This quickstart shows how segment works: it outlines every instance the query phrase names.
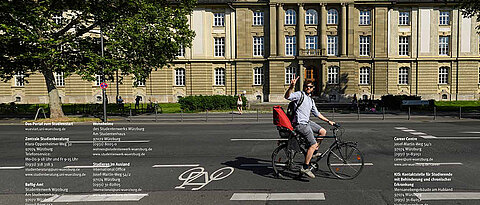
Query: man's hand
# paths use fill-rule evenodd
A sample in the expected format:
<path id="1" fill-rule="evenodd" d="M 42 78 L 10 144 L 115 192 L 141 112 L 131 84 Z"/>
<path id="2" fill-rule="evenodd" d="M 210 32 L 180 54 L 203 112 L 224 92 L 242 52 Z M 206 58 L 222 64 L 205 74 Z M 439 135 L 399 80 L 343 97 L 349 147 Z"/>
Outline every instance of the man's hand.
<path id="1" fill-rule="evenodd" d="M 298 80 L 300 76 L 297 76 L 297 78 L 292 79 L 290 83 L 290 88 L 294 88 L 296 83 Z"/>
<path id="2" fill-rule="evenodd" d="M 332 126 L 336 123 L 332 121 L 328 121 L 328 123 Z"/>

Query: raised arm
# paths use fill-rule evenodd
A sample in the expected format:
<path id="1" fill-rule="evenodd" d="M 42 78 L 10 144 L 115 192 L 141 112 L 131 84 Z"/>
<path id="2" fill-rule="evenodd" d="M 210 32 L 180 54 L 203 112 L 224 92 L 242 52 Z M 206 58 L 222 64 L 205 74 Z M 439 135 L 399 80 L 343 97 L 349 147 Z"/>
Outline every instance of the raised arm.
<path id="1" fill-rule="evenodd" d="M 291 93 L 293 93 L 295 86 L 296 83 L 300 76 L 299 76 L 296 78 L 291 80 L 290 85 L 286 92 L 284 96 L 284 98 L 288 100 L 288 97 L 289 99 Z"/>

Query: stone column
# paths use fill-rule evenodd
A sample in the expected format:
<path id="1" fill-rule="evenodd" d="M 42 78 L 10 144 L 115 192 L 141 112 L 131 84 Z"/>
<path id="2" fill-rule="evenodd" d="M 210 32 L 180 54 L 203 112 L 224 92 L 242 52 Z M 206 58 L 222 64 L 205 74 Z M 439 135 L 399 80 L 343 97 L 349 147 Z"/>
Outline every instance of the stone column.
<path id="1" fill-rule="evenodd" d="M 277 37 L 275 33 L 277 25 L 276 10 L 275 4 L 270 4 L 269 14 L 269 20 L 270 18 L 269 24 L 270 42 L 270 56 L 276 56 L 277 54 L 276 46 L 277 46 Z M 265 14 L 264 19 L 266 16 Z"/>
<path id="2" fill-rule="evenodd" d="M 298 4 L 298 28 L 298 47 L 299 53 L 298 52 L 299 56 L 301 53 L 305 48 L 305 14 L 304 5 L 302 4 Z M 301 78 L 303 78 L 302 76 Z"/>
<path id="3" fill-rule="evenodd" d="M 326 5 L 325 3 L 321 3 L 321 23 L 319 40 L 321 43 L 321 52 L 323 56 L 326 56 L 327 53 L 326 34 L 327 16 Z"/>
<path id="4" fill-rule="evenodd" d="M 298 86 L 299 84 L 299 89 L 302 90 L 303 90 L 303 86 L 305 78 L 305 69 L 303 60 L 299 60 L 299 77 L 300 75 Z"/>
<path id="5" fill-rule="evenodd" d="M 341 16 L 342 14 L 341 31 L 341 56 L 346 56 L 347 44 L 346 45 L 347 41 L 347 12 L 346 3 L 342 3 L 342 9 Z"/>
<path id="6" fill-rule="evenodd" d="M 284 27 L 285 21 L 284 22 L 285 11 L 283 8 L 283 4 L 277 4 L 277 23 L 277 55 L 280 56 L 284 56 L 285 54 L 284 50 L 285 51 L 284 47 L 285 43 Z"/>

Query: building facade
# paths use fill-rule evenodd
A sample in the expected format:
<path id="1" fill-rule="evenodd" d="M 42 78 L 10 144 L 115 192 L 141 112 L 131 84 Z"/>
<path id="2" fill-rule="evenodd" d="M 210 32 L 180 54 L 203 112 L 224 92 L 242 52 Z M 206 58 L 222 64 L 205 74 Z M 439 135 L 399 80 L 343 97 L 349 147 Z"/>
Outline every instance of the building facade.
<path id="1" fill-rule="evenodd" d="M 363 99 L 378 99 L 383 95 L 419 95 L 424 99 L 447 100 L 478 100 L 480 96 L 480 39 L 476 29 L 479 24 L 475 18 L 464 18 L 454 4 L 434 1 L 376 1 L 300 0 L 294 1 L 278 0 L 264 1 L 238 0 L 234 1 L 212 0 L 199 0 L 199 4 L 188 18 L 190 27 L 196 33 L 192 47 L 182 49 L 171 67 L 152 72 L 150 78 L 136 86 L 132 77 L 126 76 L 121 85 L 110 81 L 107 93 L 110 102 L 114 102 L 118 93 L 127 102 L 133 102 L 138 95 L 146 102 L 175 102 L 179 97 L 191 95 L 234 95 L 245 91 L 248 99 L 255 102 L 281 102 L 291 79 L 301 75 L 300 88 L 304 79 L 312 79 L 316 86 L 315 96 L 327 101 L 347 101 L 355 95 Z M 42 75 L 30 75 L 26 84 L 20 75 L 8 82 L 0 84 L 0 102 L 39 103 L 49 102 Z M 75 75 L 66 78 L 57 73 L 57 83 L 63 103 L 92 103 L 101 102 L 101 89 L 98 82 L 88 82 Z"/>

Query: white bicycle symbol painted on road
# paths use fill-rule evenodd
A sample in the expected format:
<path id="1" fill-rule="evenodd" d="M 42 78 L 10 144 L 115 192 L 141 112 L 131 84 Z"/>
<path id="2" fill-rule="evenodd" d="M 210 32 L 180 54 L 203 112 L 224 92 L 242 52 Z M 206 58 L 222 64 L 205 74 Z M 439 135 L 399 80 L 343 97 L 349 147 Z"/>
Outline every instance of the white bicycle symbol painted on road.
<path id="1" fill-rule="evenodd" d="M 178 178 L 179 180 L 184 182 L 179 186 L 175 187 L 175 189 L 185 189 L 185 186 L 199 186 L 191 189 L 192 190 L 199 190 L 205 186 L 212 181 L 216 181 L 224 179 L 229 176 L 234 172 L 234 168 L 230 167 L 226 167 L 218 169 L 209 176 L 208 174 L 203 167 L 196 167 L 188 170 L 182 173 Z M 195 182 L 193 181 L 198 181 L 203 179 L 204 180 L 199 182 Z"/>

